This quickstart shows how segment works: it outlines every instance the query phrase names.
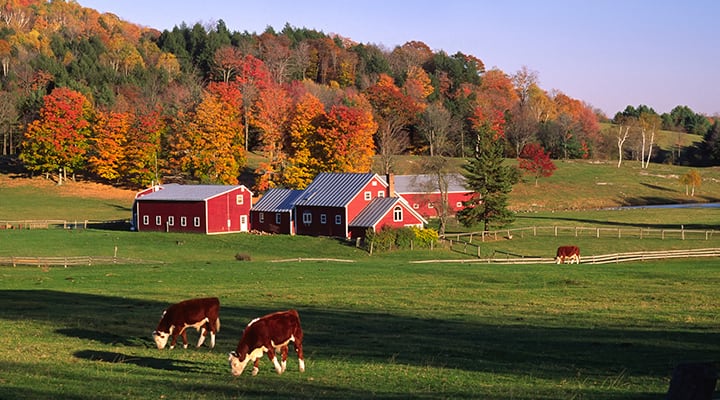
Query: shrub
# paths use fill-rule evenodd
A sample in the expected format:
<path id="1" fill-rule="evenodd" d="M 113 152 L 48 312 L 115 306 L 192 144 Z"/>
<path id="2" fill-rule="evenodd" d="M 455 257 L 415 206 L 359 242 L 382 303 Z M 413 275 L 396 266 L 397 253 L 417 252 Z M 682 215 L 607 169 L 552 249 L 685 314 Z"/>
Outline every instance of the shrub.
<path id="1" fill-rule="evenodd" d="M 242 253 L 238 253 L 235 255 L 235 259 L 239 261 L 251 261 L 251 258 L 249 254 Z"/>

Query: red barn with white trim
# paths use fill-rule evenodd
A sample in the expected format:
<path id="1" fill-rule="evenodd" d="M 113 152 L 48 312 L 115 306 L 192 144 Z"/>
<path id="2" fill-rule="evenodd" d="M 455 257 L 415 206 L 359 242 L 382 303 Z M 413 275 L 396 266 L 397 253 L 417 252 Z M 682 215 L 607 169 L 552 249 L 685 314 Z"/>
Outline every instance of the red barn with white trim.
<path id="1" fill-rule="evenodd" d="M 395 192 L 407 201 L 413 209 L 425 218 L 429 218 L 438 217 L 441 199 L 441 192 L 439 188 L 439 181 L 437 176 L 427 174 L 423 175 L 395 175 L 390 177 L 394 182 Z M 465 177 L 459 174 L 451 174 L 444 176 L 448 199 L 448 210 L 450 215 L 453 215 L 464 208 L 462 203 L 468 200 L 473 192 L 465 187 Z"/>
<path id="2" fill-rule="evenodd" d="M 243 185 L 232 186 L 222 185 L 190 185 L 169 184 L 156 186 L 151 190 L 145 190 L 137 193 L 133 207 L 133 229 L 139 231 L 187 232 L 212 234 L 244 232 L 249 231 L 249 214 L 252 203 L 252 192 Z"/>

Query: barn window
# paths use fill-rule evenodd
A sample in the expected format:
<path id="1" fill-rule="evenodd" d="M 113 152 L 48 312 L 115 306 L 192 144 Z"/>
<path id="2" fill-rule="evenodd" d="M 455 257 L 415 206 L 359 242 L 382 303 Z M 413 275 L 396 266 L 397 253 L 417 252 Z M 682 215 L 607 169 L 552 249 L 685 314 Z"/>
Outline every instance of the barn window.
<path id="1" fill-rule="evenodd" d="M 303 223 L 307 225 L 312 223 L 312 214 L 309 212 L 304 212 L 303 215 Z"/>
<path id="2" fill-rule="evenodd" d="M 335 216 L 335 224 L 337 225 L 341 225 L 342 223 L 342 216 L 338 214 L 338 215 Z"/>
<path id="3" fill-rule="evenodd" d="M 243 205 L 244 203 L 244 198 L 242 194 L 238 194 L 240 195 L 236 195 L 236 204 L 239 205 Z"/>
<path id="4" fill-rule="evenodd" d="M 462 208 L 462 203 L 463 202 L 459 201 L 457 202 L 456 203 L 456 207 L 458 208 Z"/>
<path id="5" fill-rule="evenodd" d="M 168 216 L 167 224 L 170 226 L 174 226 L 174 216 Z"/>
<path id="6" fill-rule="evenodd" d="M 434 204 L 431 202 L 429 202 L 427 207 L 430 209 L 433 209 L 434 208 Z"/>
<path id="7" fill-rule="evenodd" d="M 322 224 L 326 224 L 327 222 L 327 218 L 326 214 L 320 214 L 320 223 Z"/>
<path id="8" fill-rule="evenodd" d="M 385 196 L 385 192 L 383 191 L 378 191 L 377 196 L 379 198 L 384 198 Z"/>
<path id="9" fill-rule="evenodd" d="M 365 193 L 364 191 L 364 200 L 371 200 L 372 198 L 372 193 L 370 191 L 366 191 Z"/>
<path id="10" fill-rule="evenodd" d="M 377 181 L 373 180 L 371 184 L 373 185 L 371 186 L 377 186 Z"/>
<path id="11" fill-rule="evenodd" d="M 258 215 L 259 222 L 262 223 L 264 222 L 264 213 L 262 212 L 261 211 Z"/>
<path id="12" fill-rule="evenodd" d="M 414 202 L 413 207 L 414 209 L 418 209 L 419 208 L 419 204 L 415 203 Z"/>
<path id="13" fill-rule="evenodd" d="M 402 207 L 398 206 L 396 206 L 393 211 L 393 220 L 396 222 L 402 221 L 403 219 L 403 212 Z"/>
<path id="14" fill-rule="evenodd" d="M 161 224 L 162 226 L 162 216 L 158 216 L 160 215 L 156 216 L 155 221 L 156 225 L 160 226 Z"/>
<path id="15" fill-rule="evenodd" d="M 275 215 L 275 223 L 279 225 L 281 224 L 282 220 L 281 216 L 283 215 L 281 213 L 277 212 Z"/>
<path id="16" fill-rule="evenodd" d="M 185 216 L 181 216 L 180 219 L 180 226 L 184 227 L 187 226 L 187 217 Z"/>
<path id="17" fill-rule="evenodd" d="M 193 220 L 194 226 L 196 227 L 200 227 L 200 217 L 194 217 Z"/>
<path id="18" fill-rule="evenodd" d="M 149 225 L 149 217 L 148 215 L 144 215 L 143 218 L 143 224 L 145 225 Z"/>

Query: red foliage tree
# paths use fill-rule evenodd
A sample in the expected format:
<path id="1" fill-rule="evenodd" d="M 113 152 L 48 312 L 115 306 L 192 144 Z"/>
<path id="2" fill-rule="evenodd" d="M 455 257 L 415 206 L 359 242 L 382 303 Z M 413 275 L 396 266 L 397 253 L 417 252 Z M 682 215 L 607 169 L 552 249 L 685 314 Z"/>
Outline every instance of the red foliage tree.
<path id="1" fill-rule="evenodd" d="M 557 168 L 550 158 L 549 154 L 545 152 L 541 144 L 531 143 L 524 147 L 519 157 L 519 168 L 526 171 L 534 176 L 535 180 L 535 186 L 537 186 L 538 179 L 541 177 L 550 177 Z"/>

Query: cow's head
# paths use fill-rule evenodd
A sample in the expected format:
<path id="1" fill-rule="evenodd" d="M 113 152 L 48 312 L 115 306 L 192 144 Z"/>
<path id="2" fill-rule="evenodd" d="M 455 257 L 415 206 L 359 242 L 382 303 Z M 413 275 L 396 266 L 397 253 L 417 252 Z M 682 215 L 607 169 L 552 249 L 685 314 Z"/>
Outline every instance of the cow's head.
<path id="1" fill-rule="evenodd" d="M 161 332 L 156 330 L 152 334 L 153 339 L 157 347 L 157 348 L 163 350 L 166 345 L 170 336 L 170 334 L 166 332 Z"/>
<path id="2" fill-rule="evenodd" d="M 250 361 L 250 357 L 247 353 L 242 357 L 235 351 L 229 353 L 228 361 L 231 368 L 231 372 L 233 376 L 240 376 L 243 372 L 245 368 Z"/>

